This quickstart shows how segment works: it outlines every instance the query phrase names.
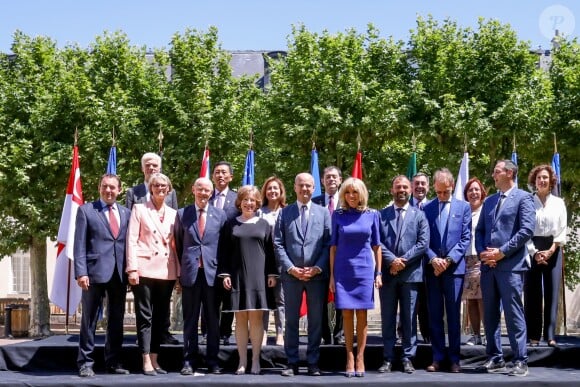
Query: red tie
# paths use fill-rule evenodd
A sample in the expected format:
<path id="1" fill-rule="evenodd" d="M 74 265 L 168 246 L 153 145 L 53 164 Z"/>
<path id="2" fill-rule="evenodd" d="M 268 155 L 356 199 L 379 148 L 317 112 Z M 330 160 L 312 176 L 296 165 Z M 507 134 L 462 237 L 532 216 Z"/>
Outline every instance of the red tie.
<path id="1" fill-rule="evenodd" d="M 108 205 L 109 219 L 109 223 L 112 234 L 115 239 L 118 237 L 119 233 L 119 225 L 116 217 L 114 213 L 113 207 L 112 205 Z"/>
<path id="2" fill-rule="evenodd" d="M 204 233 L 206 224 L 206 220 L 205 213 L 203 209 L 200 209 L 199 212 L 198 223 L 198 227 L 199 233 L 201 238 L 203 238 Z"/>

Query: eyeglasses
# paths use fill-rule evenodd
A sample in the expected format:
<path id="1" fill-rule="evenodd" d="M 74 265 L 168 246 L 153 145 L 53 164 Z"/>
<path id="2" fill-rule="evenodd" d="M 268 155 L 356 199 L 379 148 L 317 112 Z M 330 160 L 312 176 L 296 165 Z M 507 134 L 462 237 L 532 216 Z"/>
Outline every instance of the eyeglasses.
<path id="1" fill-rule="evenodd" d="M 159 183 L 151 185 L 156 188 L 166 188 L 169 186 L 166 184 L 160 184 Z"/>

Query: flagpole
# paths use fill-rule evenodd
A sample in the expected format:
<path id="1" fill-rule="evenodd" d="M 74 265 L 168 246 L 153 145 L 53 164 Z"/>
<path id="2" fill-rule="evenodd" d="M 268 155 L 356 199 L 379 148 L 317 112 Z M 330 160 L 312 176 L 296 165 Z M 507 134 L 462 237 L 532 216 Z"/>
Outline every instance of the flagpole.
<path id="1" fill-rule="evenodd" d="M 562 281 L 561 292 L 563 312 L 564 334 L 567 337 L 567 312 L 565 288 L 566 288 L 565 283 L 565 263 L 564 246 L 561 246 L 562 265 L 561 276 Z M 558 189 L 559 196 L 562 196 L 561 187 L 561 180 L 560 171 L 554 171 L 558 173 L 557 179 Z M 556 133 L 553 133 L 554 153 L 554 157 L 558 154 L 557 148 L 557 138 Z"/>
<path id="2" fill-rule="evenodd" d="M 71 276 L 72 264 L 70 259 L 67 259 L 68 263 L 67 268 L 67 289 L 66 300 L 65 323 L 65 334 L 68 335 L 69 329 L 69 314 L 70 300 L 71 282 L 70 280 Z M 75 128 L 74 139 L 74 147 L 76 148 L 78 145 L 78 128 Z"/>

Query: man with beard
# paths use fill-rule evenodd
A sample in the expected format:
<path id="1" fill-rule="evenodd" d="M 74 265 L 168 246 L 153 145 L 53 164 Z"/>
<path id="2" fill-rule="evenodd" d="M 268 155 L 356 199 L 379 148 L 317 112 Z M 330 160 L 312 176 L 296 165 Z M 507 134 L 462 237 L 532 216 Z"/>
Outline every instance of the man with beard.
<path id="1" fill-rule="evenodd" d="M 411 190 L 410 182 L 406 176 L 400 175 L 393 179 L 391 191 L 394 199 L 394 204 L 380 211 L 381 219 L 381 249 L 383 258 L 382 273 L 383 285 L 379 291 L 381 307 L 382 333 L 384 350 L 383 357 L 383 365 L 378 369 L 378 373 L 391 373 L 394 359 L 396 338 L 396 324 L 397 310 L 400 309 L 400 321 L 402 336 L 402 345 L 401 362 L 405 373 L 411 373 L 415 371 L 411 360 L 415 357 L 417 347 L 416 340 L 416 302 L 418 290 L 423 284 L 422 258 L 428 246 L 429 240 L 429 227 L 423 212 L 416 207 L 410 206 L 409 197 Z"/>
<path id="2" fill-rule="evenodd" d="M 412 196 L 409 202 L 409 204 L 422 210 L 430 201 L 427 197 L 429 190 L 429 178 L 424 172 L 419 172 L 412 177 Z M 430 332 L 429 316 L 428 312 L 425 285 L 422 284 L 419 288 L 417 298 L 417 313 L 421 335 L 425 344 L 431 343 Z"/>

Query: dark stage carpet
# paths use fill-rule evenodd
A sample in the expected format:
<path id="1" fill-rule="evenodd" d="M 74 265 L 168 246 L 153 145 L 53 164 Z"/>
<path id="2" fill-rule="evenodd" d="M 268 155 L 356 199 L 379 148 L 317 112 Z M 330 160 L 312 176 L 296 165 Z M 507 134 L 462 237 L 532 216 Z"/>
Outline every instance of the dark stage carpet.
<path id="1" fill-rule="evenodd" d="M 439 373 L 428 373 L 424 370 L 431 361 L 431 347 L 420 343 L 414 364 L 418 371 L 411 375 L 403 374 L 396 366 L 392 374 L 380 374 L 375 371 L 382 363 L 382 345 L 380 337 L 370 337 L 365 356 L 367 371 L 364 378 L 347 378 L 343 376 L 345 353 L 343 346 L 322 345 L 320 366 L 324 374 L 320 377 L 311 377 L 304 375 L 288 378 L 280 376 L 280 371 L 286 363 L 283 347 L 269 344 L 262 349 L 261 361 L 262 375 L 232 375 L 238 363 L 236 345 L 221 347 L 219 356 L 224 375 L 206 375 L 202 362 L 195 376 L 181 376 L 182 347 L 178 345 L 164 345 L 159 356 L 160 364 L 171 373 L 154 377 L 141 375 L 141 356 L 135 343 L 135 335 L 127 335 L 125 339 L 123 363 L 133 374 L 120 376 L 104 374 L 103 355 L 104 335 L 97 335 L 95 378 L 78 378 L 76 363 L 78 335 L 59 335 L 44 339 L 0 346 L 0 385 L 17 386 L 95 386 L 112 385 L 119 386 L 158 385 L 181 386 L 197 384 L 216 386 L 247 385 L 326 385 L 331 384 L 336 386 L 356 384 L 375 385 L 390 383 L 401 385 L 417 385 L 422 383 L 451 387 L 467 385 L 474 386 L 496 384 L 547 386 L 551 385 L 566 386 L 578 386 L 580 382 L 580 337 L 558 337 L 559 348 L 541 346 L 528 349 L 530 373 L 527 377 L 520 378 L 499 374 L 481 374 L 475 372 L 475 367 L 485 361 L 485 350 L 483 346 L 462 346 L 462 362 L 463 372 L 459 374 Z M 300 355 L 303 362 L 301 372 L 306 373 L 306 345 L 301 345 Z M 504 337 L 506 361 L 511 361 L 511 352 Z M 200 350 L 201 357 L 206 349 L 202 346 Z M 301 341 L 305 344 L 306 338 L 302 336 Z"/>

